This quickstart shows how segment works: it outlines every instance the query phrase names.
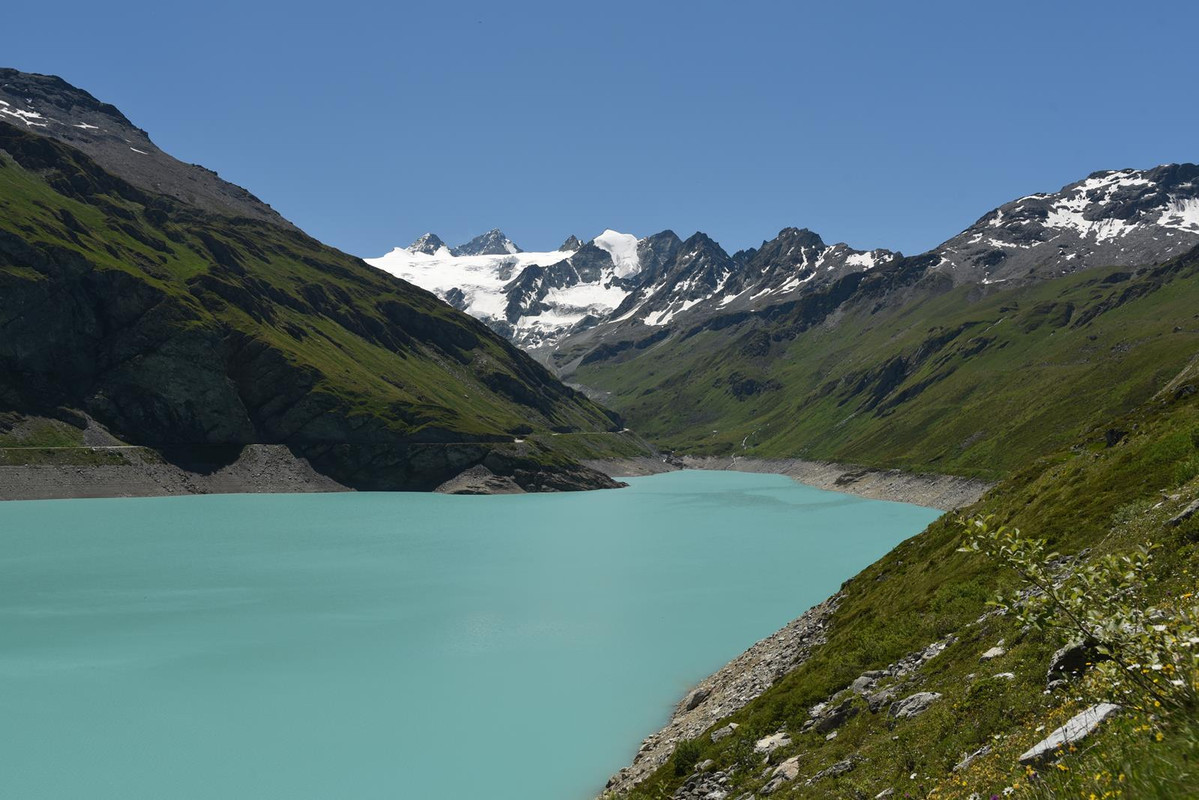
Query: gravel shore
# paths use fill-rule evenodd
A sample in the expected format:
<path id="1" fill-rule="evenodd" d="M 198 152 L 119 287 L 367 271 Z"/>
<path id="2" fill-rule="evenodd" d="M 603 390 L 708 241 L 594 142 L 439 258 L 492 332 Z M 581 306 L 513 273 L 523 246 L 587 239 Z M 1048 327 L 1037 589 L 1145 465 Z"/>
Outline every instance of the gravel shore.
<path id="1" fill-rule="evenodd" d="M 821 461 L 808 461 L 797 459 L 763 459 L 739 457 L 684 457 L 644 458 L 584 462 L 589 466 L 616 478 L 645 476 L 684 469 L 727 470 L 748 472 L 784 474 L 800 482 L 817 488 L 842 492 L 873 499 L 903 502 L 949 511 L 973 504 L 994 484 L 956 476 L 874 469 Z"/>
<path id="2" fill-rule="evenodd" d="M 249 445 L 244 448 L 236 461 L 208 472 L 194 472 L 163 462 L 141 448 L 114 449 L 126 463 L 95 465 L 38 465 L 0 466 L 0 500 L 18 500 L 157 496 L 224 493 L 287 493 L 349 491 L 346 487 L 318 473 L 303 459 L 296 457 L 284 445 Z"/>

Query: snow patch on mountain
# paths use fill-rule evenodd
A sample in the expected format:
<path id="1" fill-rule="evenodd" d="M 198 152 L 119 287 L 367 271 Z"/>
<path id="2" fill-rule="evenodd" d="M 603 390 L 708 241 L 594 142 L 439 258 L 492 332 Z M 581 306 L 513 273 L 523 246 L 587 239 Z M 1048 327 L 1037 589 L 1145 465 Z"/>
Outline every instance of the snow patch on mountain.
<path id="1" fill-rule="evenodd" d="M 935 249 L 944 262 L 933 269 L 951 271 L 956 282 L 1026 281 L 1048 274 L 1062 274 L 1098 266 L 1158 264 L 1199 244 L 1199 167 L 1192 164 L 1173 164 L 1145 170 L 1128 169 L 1097 172 L 1054 193 L 1028 194 L 987 214 L 967 230 Z"/>
<path id="2" fill-rule="evenodd" d="M 589 257 L 573 236 L 557 251 L 524 252 L 498 231 L 491 231 L 462 246 L 449 248 L 434 234 L 425 234 L 407 248 L 396 248 L 381 257 L 365 259 L 366 263 L 429 290 L 526 347 L 549 343 L 590 317 L 594 320 L 609 316 L 626 298 L 630 291 L 620 281 L 639 272 L 638 237 L 606 229 L 594 242 Z M 597 267 L 596 256 L 603 262 Z"/>
<path id="3" fill-rule="evenodd" d="M 464 300 L 460 305 L 462 310 L 485 321 L 505 318 L 507 301 L 503 288 L 525 267 L 533 265 L 552 265 L 570 256 L 570 252 L 526 252 L 497 255 L 455 256 L 443 245 L 431 254 L 398 247 L 381 257 L 364 259 L 368 264 L 433 292 L 446 300 L 454 288 L 462 293 Z"/>
<path id="4" fill-rule="evenodd" d="M 1199 196 L 1181 199 L 1172 199 L 1163 211 L 1157 223 L 1162 226 L 1192 232 L 1199 232 Z"/>
<path id="5" fill-rule="evenodd" d="M 617 277 L 626 278 L 638 273 L 641 267 L 638 252 L 638 239 L 635 235 L 620 233 L 610 229 L 606 229 L 592 241 L 595 245 L 609 254 L 615 267 L 615 273 Z"/>

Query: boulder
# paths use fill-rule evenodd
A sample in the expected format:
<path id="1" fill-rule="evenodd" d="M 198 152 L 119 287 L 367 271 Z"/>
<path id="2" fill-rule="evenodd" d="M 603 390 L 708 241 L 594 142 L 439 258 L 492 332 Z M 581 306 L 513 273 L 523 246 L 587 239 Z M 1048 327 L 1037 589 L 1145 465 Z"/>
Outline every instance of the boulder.
<path id="1" fill-rule="evenodd" d="M 980 657 L 980 662 L 986 662 L 1000 657 L 1006 654 L 1005 648 L 1000 645 L 996 645 L 983 653 Z"/>
<path id="2" fill-rule="evenodd" d="M 757 753 L 768 755 L 781 747 L 785 747 L 791 744 L 791 740 L 788 734 L 784 732 L 780 732 L 764 737 L 756 742 L 753 750 Z"/>
<path id="3" fill-rule="evenodd" d="M 695 689 L 686 696 L 681 705 L 684 711 L 689 711 L 693 710 L 709 697 L 710 693 L 710 688 L 701 687 Z"/>
<path id="4" fill-rule="evenodd" d="M 779 789 L 785 783 L 795 780 L 799 774 L 799 756 L 795 756 L 783 762 L 772 771 L 770 781 L 758 792 L 763 795 L 768 795 Z"/>
<path id="5" fill-rule="evenodd" d="M 1199 511 L 1199 498 L 1189 504 L 1183 511 L 1169 520 L 1166 524 L 1170 527 L 1176 527 L 1192 517 Z"/>
<path id="6" fill-rule="evenodd" d="M 893 700 L 895 695 L 894 688 L 887 688 L 867 696 L 868 707 L 872 713 L 876 713 Z"/>
<path id="7" fill-rule="evenodd" d="M 1021 764 L 1029 765 L 1041 762 L 1049 759 L 1062 748 L 1081 740 L 1090 734 L 1107 718 L 1120 710 L 1120 706 L 1109 703 L 1101 703 L 1090 707 L 1071 718 L 1066 724 L 1055 730 L 1047 737 L 1018 757 Z"/>
<path id="8" fill-rule="evenodd" d="M 875 678 L 864 674 L 854 680 L 850 685 L 850 689 L 854 694 L 864 695 L 868 694 L 878 680 Z"/>
<path id="9" fill-rule="evenodd" d="M 1108 656 L 1101 654 L 1098 650 L 1098 643 L 1094 641 L 1072 642 L 1058 650 L 1052 656 L 1047 673 L 1047 683 L 1051 684 L 1060 680 L 1065 680 L 1079 676 L 1090 666 L 1101 661 L 1109 660 Z"/>
<path id="10" fill-rule="evenodd" d="M 806 785 L 811 785 L 825 778 L 834 777 L 841 775 L 853 770 L 857 765 L 859 758 L 852 756 L 830 766 L 814 775 L 806 781 Z"/>
<path id="11" fill-rule="evenodd" d="M 719 741 L 735 732 L 739 725 L 736 723 L 730 723 L 712 732 L 710 738 L 714 743 Z"/>
<path id="12" fill-rule="evenodd" d="M 912 718 L 923 713 L 937 700 L 943 695 L 933 692 L 918 692 L 903 699 L 893 704 L 890 714 L 897 718 Z"/>
<path id="13" fill-rule="evenodd" d="M 990 753 L 992 748 L 989 744 L 984 746 L 965 756 L 953 767 L 953 771 L 957 772 L 965 769 L 975 760 Z"/>
<path id="14" fill-rule="evenodd" d="M 826 733 L 838 728 L 851 718 L 857 714 L 860 709 L 855 705 L 853 696 L 847 698 L 837 705 L 832 707 L 827 703 L 822 703 L 815 706 L 809 711 L 810 718 L 804 727 L 805 731 L 813 729 L 819 733 Z"/>

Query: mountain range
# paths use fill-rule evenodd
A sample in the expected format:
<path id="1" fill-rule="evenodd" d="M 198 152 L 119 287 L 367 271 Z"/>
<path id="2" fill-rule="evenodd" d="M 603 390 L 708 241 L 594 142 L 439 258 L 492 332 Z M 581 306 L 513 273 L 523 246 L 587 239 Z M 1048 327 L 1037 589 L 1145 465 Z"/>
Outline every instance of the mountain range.
<path id="1" fill-rule="evenodd" d="M 497 229 L 453 249 L 431 232 L 412 244 L 366 262 L 425 287 L 528 349 L 574 349 L 578 341 L 602 342 L 606 339 L 727 314 L 750 313 L 809 294 L 852 274 L 888 269 L 902 254 L 884 249 L 861 251 L 842 243 L 827 245 L 816 232 L 789 227 L 756 248 L 728 253 L 703 232 L 684 240 L 669 230 L 641 238 L 608 230 L 584 244 L 572 236 L 554 252 L 523 252 Z M 951 283 L 1019 284 L 1099 266 L 1159 263 L 1199 243 L 1199 167 L 1182 163 L 1150 169 L 1099 172 L 1056 192 L 1027 195 L 989 212 L 964 232 L 922 255 L 924 274 L 946 277 Z M 590 330 L 585 339 L 570 340 Z"/>

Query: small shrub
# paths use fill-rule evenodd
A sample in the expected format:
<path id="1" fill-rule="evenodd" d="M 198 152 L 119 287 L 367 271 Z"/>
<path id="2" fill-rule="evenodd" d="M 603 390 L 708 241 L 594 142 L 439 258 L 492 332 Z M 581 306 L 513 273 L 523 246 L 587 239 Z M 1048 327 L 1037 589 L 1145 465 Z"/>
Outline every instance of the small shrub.
<path id="1" fill-rule="evenodd" d="M 676 776 L 682 776 L 690 773 L 699 761 L 702 754 L 702 748 L 699 740 L 684 740 L 678 744 L 672 756 L 673 768 Z"/>
<path id="2" fill-rule="evenodd" d="M 1199 476 L 1199 455 L 1191 455 L 1190 457 L 1179 462 L 1175 468 L 1174 481 L 1176 485 L 1185 484 L 1197 476 Z"/>

